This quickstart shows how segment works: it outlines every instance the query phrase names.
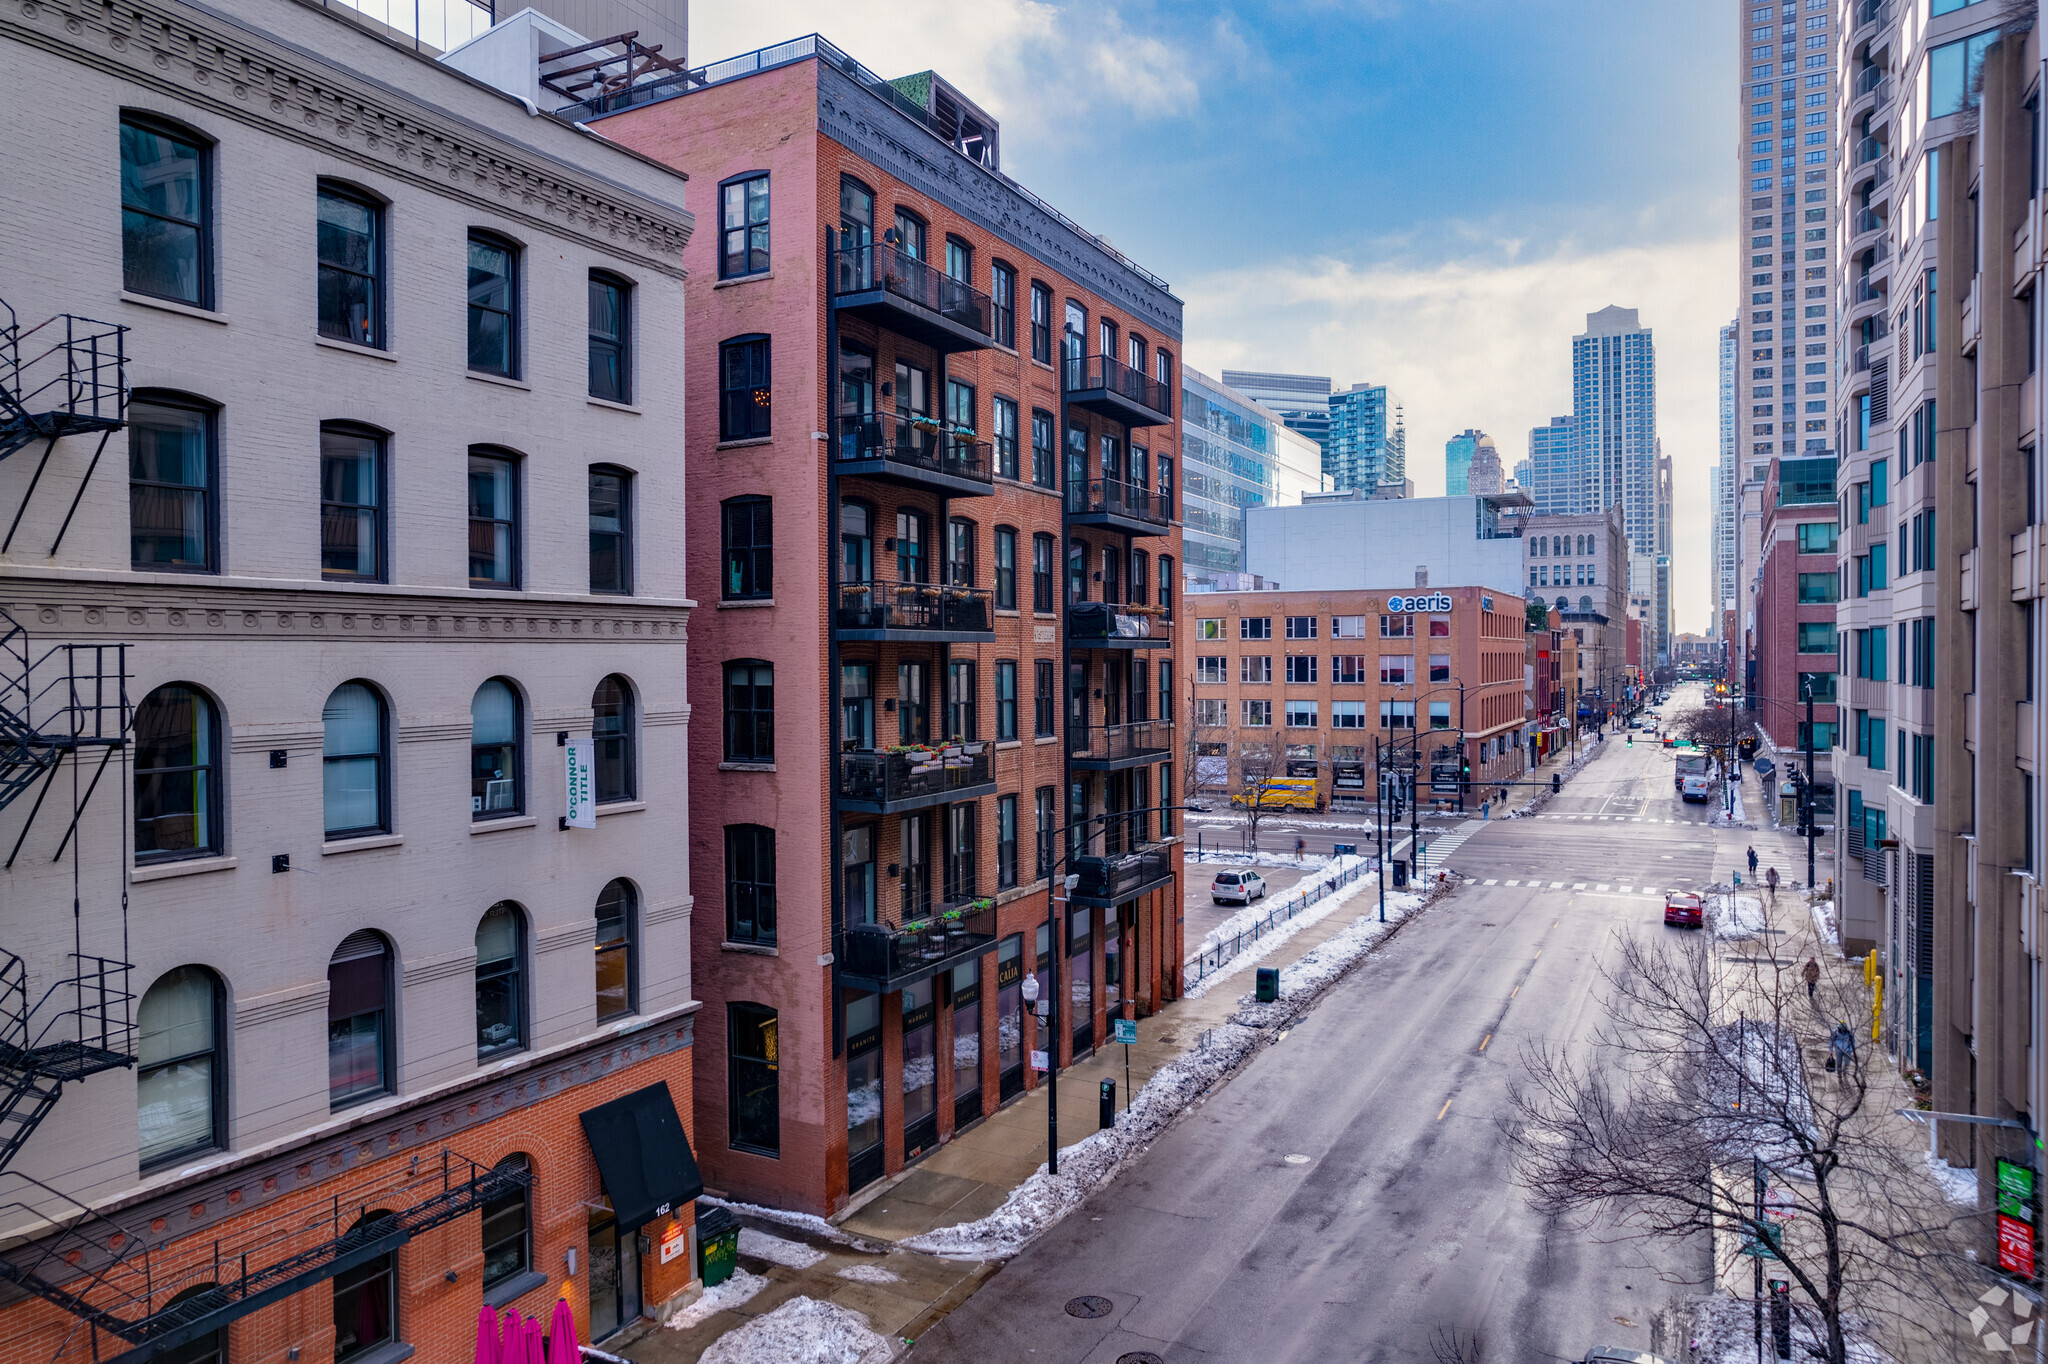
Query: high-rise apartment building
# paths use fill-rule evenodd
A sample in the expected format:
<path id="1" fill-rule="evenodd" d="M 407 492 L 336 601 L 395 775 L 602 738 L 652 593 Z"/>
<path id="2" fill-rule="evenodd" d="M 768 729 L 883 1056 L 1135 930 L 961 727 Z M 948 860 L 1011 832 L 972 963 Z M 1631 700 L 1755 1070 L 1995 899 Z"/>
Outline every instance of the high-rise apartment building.
<path id="1" fill-rule="evenodd" d="M 697 478 L 686 521 L 703 609 L 692 623 L 693 682 L 718 717 L 696 727 L 689 783 L 703 815 L 691 830 L 697 987 L 708 1018 L 696 1095 L 706 1182 L 749 1200 L 832 1215 L 1042 1080 L 1033 1052 L 1063 1067 L 1107 1041 L 1112 1024 L 1178 995 L 1182 942 L 1176 771 L 1174 635 L 1182 598 L 1180 302 L 1161 281 L 1003 174 L 997 125 L 934 72 L 887 81 L 823 37 L 808 36 L 684 73 L 665 73 L 561 115 L 718 188 L 718 228 L 690 244 L 692 350 L 683 383 L 713 416 L 689 425 L 685 448 Z M 1024 976 L 1035 972 L 1055 1011 L 1044 1025 L 1023 1004 Z"/>
<path id="2" fill-rule="evenodd" d="M 1572 340 L 1574 422 L 1570 453 L 1566 462 L 1566 493 L 1573 512 L 1597 510 L 1619 503 L 1624 509 L 1624 525 L 1634 554 L 1656 554 L 1656 369 L 1653 333 L 1640 323 L 1638 310 L 1612 306 L 1587 316 L 1587 329 Z"/>
<path id="3" fill-rule="evenodd" d="M 1535 477 L 1534 473 L 1535 467 L 1533 459 L 1525 458 L 1514 463 L 1512 474 L 1514 489 L 1526 495 L 1531 494 Z"/>
<path id="4" fill-rule="evenodd" d="M 1532 428 L 1529 434 L 1529 477 L 1520 490 L 1532 498 L 1538 514 L 1568 514 L 1581 510 L 1571 492 L 1570 466 L 1574 445 L 1575 419 L 1569 415 L 1550 418 L 1548 425 Z"/>
<path id="5" fill-rule="evenodd" d="M 1711 574 L 1709 638 L 1719 639 L 1724 611 L 1733 606 L 1738 540 L 1739 514 L 1736 504 L 1738 459 L 1736 430 L 1737 354 L 1741 326 L 1739 320 L 1721 328 L 1718 347 L 1719 379 L 1719 438 L 1718 457 L 1709 479 L 1711 519 L 1710 532 Z"/>
<path id="6" fill-rule="evenodd" d="M 1448 439 L 1445 446 L 1445 496 L 1465 496 L 1470 493 L 1469 476 L 1475 450 L 1481 433 L 1470 428 Z"/>
<path id="7" fill-rule="evenodd" d="M 1277 413 L 1288 427 L 1314 441 L 1320 450 L 1327 452 L 1330 438 L 1332 381 L 1330 377 L 1227 369 L 1222 371 L 1221 382 L 1226 386 Z"/>
<path id="8" fill-rule="evenodd" d="M 664 1309 L 694 1278 L 694 1058 L 688 781 L 690 600 L 684 470 L 685 250 L 694 228 L 681 175 L 553 121 L 333 8 L 263 0 L 151 6 L 148 43 L 114 11 L 16 10 L 0 28 L 11 230 L 1 235 L 0 444 L 12 545 L 0 548 L 1 841 L 20 855 L 0 877 L 0 1150 L 6 1359 L 471 1359 L 483 1307 L 541 1317 L 567 1298 L 581 1339 L 604 1338 Z"/>
<path id="9" fill-rule="evenodd" d="M 1249 508 L 1295 503 L 1324 486 L 1321 449 L 1313 440 L 1289 427 L 1277 413 L 1189 367 L 1182 367 L 1182 483 L 1183 571 L 1193 581 L 1242 571 L 1244 564 L 1244 514 Z"/>
<path id="10" fill-rule="evenodd" d="M 1330 434 L 1325 450 L 1324 471 L 1336 491 L 1359 491 L 1369 496 L 1404 487 L 1406 434 L 1403 408 L 1386 386 L 1360 383 L 1330 397 Z"/>

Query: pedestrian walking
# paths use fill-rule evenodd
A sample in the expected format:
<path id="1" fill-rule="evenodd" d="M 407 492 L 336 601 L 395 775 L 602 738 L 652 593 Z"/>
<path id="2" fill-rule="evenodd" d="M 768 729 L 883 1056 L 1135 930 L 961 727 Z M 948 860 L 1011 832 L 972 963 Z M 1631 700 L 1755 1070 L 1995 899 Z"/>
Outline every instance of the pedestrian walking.
<path id="1" fill-rule="evenodd" d="M 1305 848 L 1305 838 L 1298 836 L 1295 842 L 1295 855 L 1298 863 L 1302 861 L 1303 855 Z"/>
<path id="2" fill-rule="evenodd" d="M 1765 879 L 1770 895 L 1774 898 L 1779 882 L 1779 874 L 1774 866 L 1766 870 Z"/>
<path id="3" fill-rule="evenodd" d="M 1758 863 L 1758 855 L 1751 845 L 1746 853 L 1749 872 L 1754 878 Z"/>
<path id="4" fill-rule="evenodd" d="M 1839 1022 L 1830 1039 L 1830 1065 L 1837 1073 L 1839 1083 L 1847 1083 L 1847 1073 L 1855 1059 L 1855 1039 L 1845 1020 Z"/>
<path id="5" fill-rule="evenodd" d="M 1816 990 L 1821 973 L 1816 958 L 1810 957 L 1808 961 L 1803 968 L 1802 975 L 1805 981 L 1810 1001 L 1815 998 Z"/>

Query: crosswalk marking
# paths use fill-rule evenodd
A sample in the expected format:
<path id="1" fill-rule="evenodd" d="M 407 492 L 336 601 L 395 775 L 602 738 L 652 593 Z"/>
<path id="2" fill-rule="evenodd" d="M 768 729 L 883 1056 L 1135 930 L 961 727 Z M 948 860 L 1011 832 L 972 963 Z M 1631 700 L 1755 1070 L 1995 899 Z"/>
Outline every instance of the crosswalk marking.
<path id="1" fill-rule="evenodd" d="M 1498 884 L 1497 879 L 1487 879 L 1482 882 L 1483 885 L 1490 886 Z"/>
<path id="2" fill-rule="evenodd" d="M 1550 889 L 1559 889 L 1563 888 L 1565 883 L 1557 881 L 1550 884 Z"/>
<path id="3" fill-rule="evenodd" d="M 1599 884 L 1594 887 L 1597 892 L 1607 892 L 1611 888 L 1606 884 Z"/>
<path id="4" fill-rule="evenodd" d="M 1509 879 L 1504 884 L 1511 887 L 1518 886 L 1521 884 L 1518 880 Z"/>
<path id="5" fill-rule="evenodd" d="M 1582 891 L 1588 889 L 1587 883 L 1576 883 L 1573 887 L 1573 889 Z"/>
<path id="6" fill-rule="evenodd" d="M 1618 887 L 1618 892 L 1625 894 L 1632 893 L 1633 889 L 1631 885 L 1624 884 Z"/>

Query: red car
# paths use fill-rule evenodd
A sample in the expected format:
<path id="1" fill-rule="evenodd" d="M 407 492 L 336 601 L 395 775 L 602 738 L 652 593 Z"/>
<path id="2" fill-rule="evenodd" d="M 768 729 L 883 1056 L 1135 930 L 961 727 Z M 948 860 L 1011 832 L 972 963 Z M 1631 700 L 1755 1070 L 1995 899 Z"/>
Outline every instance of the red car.
<path id="1" fill-rule="evenodd" d="M 1697 894 L 1673 891 L 1667 894 L 1664 913 L 1664 923 L 1668 926 L 1699 928 L 1703 927 L 1702 900 Z"/>

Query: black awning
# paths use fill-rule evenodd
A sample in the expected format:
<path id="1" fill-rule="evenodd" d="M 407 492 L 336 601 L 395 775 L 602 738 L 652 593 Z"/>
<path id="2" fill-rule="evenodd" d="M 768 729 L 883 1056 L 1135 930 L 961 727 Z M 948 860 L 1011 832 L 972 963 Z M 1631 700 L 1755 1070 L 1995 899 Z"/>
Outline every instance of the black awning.
<path id="1" fill-rule="evenodd" d="M 659 1082 L 582 1113 L 579 1117 L 621 1229 L 633 1229 L 698 1197 L 704 1191 L 700 1173 L 666 1082 Z"/>

